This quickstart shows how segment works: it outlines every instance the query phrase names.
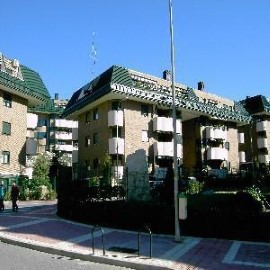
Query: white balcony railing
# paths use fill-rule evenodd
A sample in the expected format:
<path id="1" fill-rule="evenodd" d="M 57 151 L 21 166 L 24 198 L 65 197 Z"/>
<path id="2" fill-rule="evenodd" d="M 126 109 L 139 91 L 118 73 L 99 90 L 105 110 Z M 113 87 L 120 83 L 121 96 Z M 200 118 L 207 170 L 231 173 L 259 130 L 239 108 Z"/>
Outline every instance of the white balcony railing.
<path id="1" fill-rule="evenodd" d="M 268 164 L 269 162 L 269 156 L 264 154 L 265 155 L 258 155 L 258 159 L 259 163 L 263 163 Z"/>
<path id="2" fill-rule="evenodd" d="M 173 142 L 155 142 L 154 145 L 154 152 L 155 156 L 162 157 L 173 157 Z M 180 158 L 182 157 L 182 146 L 181 144 L 177 144 L 177 157 Z"/>
<path id="3" fill-rule="evenodd" d="M 76 128 L 78 127 L 78 123 L 77 121 L 62 119 L 55 119 L 53 123 L 51 125 L 55 127 L 64 128 Z"/>
<path id="4" fill-rule="evenodd" d="M 123 179 L 124 167 L 125 166 L 117 166 L 119 167 L 115 166 L 112 166 L 111 168 L 111 172 L 115 179 Z M 118 171 L 118 176 L 117 174 Z"/>
<path id="5" fill-rule="evenodd" d="M 238 143 L 245 143 L 245 140 L 244 133 L 238 133 Z"/>
<path id="6" fill-rule="evenodd" d="M 223 130 L 222 128 L 216 128 L 207 126 L 206 129 L 206 139 L 212 139 L 210 140 L 221 139 L 226 140 L 227 138 L 227 130 Z"/>
<path id="7" fill-rule="evenodd" d="M 55 135 L 55 139 L 64 140 L 72 140 L 72 133 L 70 132 L 71 133 L 63 132 L 56 132 Z"/>
<path id="8" fill-rule="evenodd" d="M 109 141 L 109 154 L 124 154 L 124 139 L 122 138 L 110 138 Z"/>
<path id="9" fill-rule="evenodd" d="M 244 151 L 240 151 L 239 154 L 239 162 L 241 163 L 245 163 L 246 161 L 246 153 Z"/>
<path id="10" fill-rule="evenodd" d="M 207 150 L 207 160 L 228 160 L 228 150 L 224 148 L 212 147 Z"/>
<path id="11" fill-rule="evenodd" d="M 256 122 L 256 130 L 257 132 L 266 131 L 267 129 L 267 121 L 258 121 L 260 122 Z"/>
<path id="12" fill-rule="evenodd" d="M 57 151 L 61 151 L 72 152 L 73 150 L 73 145 L 56 144 L 55 146 L 55 150 Z"/>
<path id="13" fill-rule="evenodd" d="M 156 117 L 154 118 L 153 119 L 153 131 L 156 132 L 173 132 L 173 118 L 165 117 Z M 182 129 L 181 120 L 177 119 L 179 120 L 176 120 L 176 133 L 181 134 L 182 134 Z"/>
<path id="14" fill-rule="evenodd" d="M 268 145 L 267 140 L 267 138 L 259 138 L 261 137 L 257 138 L 257 143 L 258 149 L 264 148 L 268 148 L 267 145 Z"/>
<path id="15" fill-rule="evenodd" d="M 109 127 L 113 126 L 116 126 L 123 127 L 123 111 L 121 110 L 112 110 L 108 112 L 108 125 Z"/>
<path id="16" fill-rule="evenodd" d="M 38 115 L 30 113 L 27 113 L 27 128 L 30 129 L 35 129 L 37 126 L 38 119 Z"/>

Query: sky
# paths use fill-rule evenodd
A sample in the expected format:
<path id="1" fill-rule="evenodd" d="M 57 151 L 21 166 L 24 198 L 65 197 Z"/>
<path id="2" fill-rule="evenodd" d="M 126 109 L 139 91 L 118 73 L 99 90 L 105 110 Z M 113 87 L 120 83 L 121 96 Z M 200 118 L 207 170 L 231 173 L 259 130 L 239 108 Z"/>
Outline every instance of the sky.
<path id="1" fill-rule="evenodd" d="M 60 98 L 70 98 L 74 92 L 113 65 L 118 65 L 162 78 L 162 72 L 167 69 L 171 70 L 170 33 L 169 0 L 45 0 L 1 0 L 0 11 L 0 50 L 7 58 L 18 59 L 20 63 L 38 72 L 52 96 L 58 93 Z M 197 89 L 197 82 L 204 81 L 205 91 L 238 101 L 246 97 L 261 94 L 269 97 L 270 79 L 270 33 L 269 29 L 270 21 L 270 0 L 172 0 L 175 56 L 175 81 Z"/>

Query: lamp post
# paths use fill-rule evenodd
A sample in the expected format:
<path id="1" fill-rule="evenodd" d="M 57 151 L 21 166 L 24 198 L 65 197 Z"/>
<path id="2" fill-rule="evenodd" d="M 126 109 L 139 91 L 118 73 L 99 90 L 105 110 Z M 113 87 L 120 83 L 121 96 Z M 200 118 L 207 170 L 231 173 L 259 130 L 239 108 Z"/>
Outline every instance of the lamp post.
<path id="1" fill-rule="evenodd" d="M 173 108 L 173 155 L 174 177 L 174 205 L 175 227 L 175 240 L 176 242 L 180 242 L 180 230 L 179 221 L 178 214 L 179 216 L 178 195 L 178 172 L 177 151 L 177 146 L 176 125 L 176 116 L 175 95 L 175 86 L 174 88 L 175 80 L 175 73 L 174 52 L 174 43 L 173 26 L 172 5 L 172 0 L 169 0 L 170 23 L 171 54 L 171 72 L 172 86 Z"/>

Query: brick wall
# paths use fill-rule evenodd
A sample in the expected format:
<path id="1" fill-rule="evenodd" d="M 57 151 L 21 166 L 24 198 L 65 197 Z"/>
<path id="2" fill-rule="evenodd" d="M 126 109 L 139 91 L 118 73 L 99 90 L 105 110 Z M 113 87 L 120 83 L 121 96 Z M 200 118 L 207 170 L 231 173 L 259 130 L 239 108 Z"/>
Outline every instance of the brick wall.
<path id="1" fill-rule="evenodd" d="M 3 95 L 4 91 L 0 90 L 0 152 L 2 155 L 2 151 L 10 151 L 10 164 L 2 164 L 2 160 L 0 163 L 0 173 L 16 174 L 20 174 L 21 170 L 25 163 L 25 148 L 27 125 L 27 100 L 14 95 L 12 95 L 12 104 L 11 108 L 8 108 L 3 105 Z M 3 121 L 11 123 L 11 135 L 2 135 L 2 123 Z"/>

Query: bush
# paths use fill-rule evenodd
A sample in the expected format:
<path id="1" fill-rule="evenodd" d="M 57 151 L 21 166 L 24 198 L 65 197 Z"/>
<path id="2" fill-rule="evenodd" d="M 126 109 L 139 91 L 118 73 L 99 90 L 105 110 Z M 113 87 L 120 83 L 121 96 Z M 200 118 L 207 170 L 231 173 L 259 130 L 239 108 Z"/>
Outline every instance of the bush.
<path id="1" fill-rule="evenodd" d="M 204 185 L 204 183 L 203 182 L 199 182 L 199 181 L 195 179 L 192 179 L 188 181 L 186 191 L 187 194 L 197 194 L 201 192 L 202 192 Z"/>

